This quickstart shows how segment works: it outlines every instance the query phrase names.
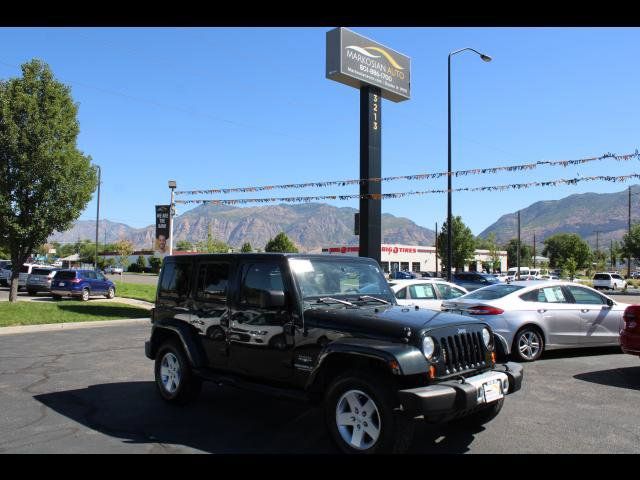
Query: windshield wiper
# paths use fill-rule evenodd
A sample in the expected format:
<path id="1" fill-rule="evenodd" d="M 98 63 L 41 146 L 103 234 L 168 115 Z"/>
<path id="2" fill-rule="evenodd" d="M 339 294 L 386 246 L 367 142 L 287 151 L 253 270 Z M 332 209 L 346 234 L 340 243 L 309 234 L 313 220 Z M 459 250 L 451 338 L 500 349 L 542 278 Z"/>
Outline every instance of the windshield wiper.
<path id="1" fill-rule="evenodd" d="M 384 304 L 389 304 L 391 303 L 387 301 L 379 298 L 367 295 L 363 295 L 358 298 L 359 301 L 366 300 L 374 300 L 380 302 Z"/>
<path id="2" fill-rule="evenodd" d="M 317 303 L 325 303 L 329 304 L 334 303 L 339 303 L 353 307 L 357 307 L 358 306 L 354 304 L 345 300 L 338 299 L 331 297 L 323 297 L 317 299 Z"/>

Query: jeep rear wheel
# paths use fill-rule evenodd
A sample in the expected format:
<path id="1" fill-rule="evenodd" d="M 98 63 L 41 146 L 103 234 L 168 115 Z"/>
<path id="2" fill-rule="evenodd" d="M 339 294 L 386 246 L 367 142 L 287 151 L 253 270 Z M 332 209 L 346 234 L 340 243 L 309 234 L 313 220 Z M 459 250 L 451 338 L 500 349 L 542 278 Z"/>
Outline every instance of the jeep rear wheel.
<path id="1" fill-rule="evenodd" d="M 390 385 L 382 379 L 358 372 L 349 372 L 337 378 L 330 386 L 325 397 L 325 417 L 329 431 L 334 441 L 343 452 L 360 454 L 393 452 L 400 453 L 407 450 L 412 443 L 414 424 L 413 420 L 394 410 L 398 405 Z"/>
<path id="2" fill-rule="evenodd" d="M 159 348 L 155 361 L 155 376 L 156 386 L 160 394 L 165 401 L 176 404 L 184 404 L 195 398 L 200 392 L 202 383 L 201 379 L 194 376 L 187 358 L 178 342 L 172 339 L 167 341 Z"/>

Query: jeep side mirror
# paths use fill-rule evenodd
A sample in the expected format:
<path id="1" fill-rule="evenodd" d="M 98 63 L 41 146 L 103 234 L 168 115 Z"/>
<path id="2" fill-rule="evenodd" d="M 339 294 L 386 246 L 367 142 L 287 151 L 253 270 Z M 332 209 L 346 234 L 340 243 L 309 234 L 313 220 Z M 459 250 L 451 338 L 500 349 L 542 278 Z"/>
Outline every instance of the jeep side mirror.
<path id="1" fill-rule="evenodd" d="M 260 308 L 268 308 L 285 307 L 285 295 L 284 291 L 278 290 L 261 290 L 260 293 Z"/>

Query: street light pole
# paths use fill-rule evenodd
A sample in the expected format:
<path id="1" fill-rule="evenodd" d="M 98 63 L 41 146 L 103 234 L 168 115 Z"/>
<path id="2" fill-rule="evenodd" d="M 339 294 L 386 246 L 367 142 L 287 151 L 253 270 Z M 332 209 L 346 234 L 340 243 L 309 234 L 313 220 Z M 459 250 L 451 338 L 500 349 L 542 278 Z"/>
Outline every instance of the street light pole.
<path id="1" fill-rule="evenodd" d="M 95 233 L 96 239 L 95 250 L 95 254 L 94 269 L 97 270 L 98 268 L 98 251 L 99 219 L 100 197 L 101 170 L 101 167 L 98 165 L 96 165 L 98 172 L 97 196 L 97 200 L 96 223 L 96 229 Z"/>
<path id="2" fill-rule="evenodd" d="M 169 217 L 169 255 L 172 255 L 173 245 L 173 218 L 175 213 L 174 196 L 174 192 L 177 185 L 175 180 L 169 180 L 168 185 L 171 190 L 170 208 Z"/>
<path id="3" fill-rule="evenodd" d="M 447 219 L 447 268 L 448 270 L 446 279 L 449 281 L 453 280 L 451 271 L 452 265 L 452 168 L 451 145 L 451 57 L 456 54 L 466 51 L 472 51 L 479 55 L 482 60 L 487 62 L 491 61 L 491 57 L 483 54 L 474 49 L 468 47 L 450 53 L 448 57 L 448 196 Z"/>

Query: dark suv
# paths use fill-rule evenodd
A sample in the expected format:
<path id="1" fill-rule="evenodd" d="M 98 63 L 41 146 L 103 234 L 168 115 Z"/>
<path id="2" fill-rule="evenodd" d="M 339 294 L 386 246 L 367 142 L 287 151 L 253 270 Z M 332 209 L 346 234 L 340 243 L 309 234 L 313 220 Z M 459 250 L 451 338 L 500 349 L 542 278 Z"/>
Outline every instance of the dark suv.
<path id="1" fill-rule="evenodd" d="M 64 296 L 80 297 L 84 301 L 88 301 L 91 295 L 103 295 L 110 299 L 115 298 L 115 284 L 106 278 L 102 273 L 91 270 L 68 270 L 58 270 L 52 280 L 50 290 L 53 298 L 57 300 Z"/>
<path id="2" fill-rule="evenodd" d="M 489 421 L 501 411 L 505 395 L 521 389 L 522 367 L 514 363 L 496 364 L 496 355 L 507 350 L 486 323 L 461 315 L 398 305 L 378 264 L 372 259 L 347 256 L 272 254 L 202 254 L 165 257 L 159 282 L 150 338 L 145 345 L 146 357 L 155 360 L 155 383 L 162 398 L 171 403 L 186 403 L 199 393 L 203 379 L 324 405 L 327 426 L 335 443 L 345 452 L 364 453 L 402 451 L 410 446 L 416 416 L 431 422 L 442 422 L 458 418 L 476 425 Z"/>
<path id="3" fill-rule="evenodd" d="M 493 275 L 476 272 L 461 272 L 453 275 L 452 282 L 464 288 L 470 292 L 474 290 L 494 284 L 500 283 L 499 279 Z"/>

